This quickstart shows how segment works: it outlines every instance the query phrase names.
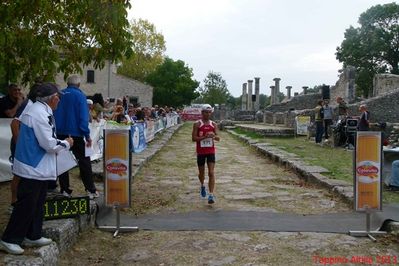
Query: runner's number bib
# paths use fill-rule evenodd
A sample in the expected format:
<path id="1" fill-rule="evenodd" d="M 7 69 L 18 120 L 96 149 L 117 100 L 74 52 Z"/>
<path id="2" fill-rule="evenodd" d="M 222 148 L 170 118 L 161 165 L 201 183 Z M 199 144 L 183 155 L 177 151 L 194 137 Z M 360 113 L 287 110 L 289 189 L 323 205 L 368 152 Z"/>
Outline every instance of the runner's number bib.
<path id="1" fill-rule="evenodd" d="M 209 147 L 213 147 L 213 139 L 211 138 L 207 138 L 200 141 L 200 147 L 202 148 Z"/>

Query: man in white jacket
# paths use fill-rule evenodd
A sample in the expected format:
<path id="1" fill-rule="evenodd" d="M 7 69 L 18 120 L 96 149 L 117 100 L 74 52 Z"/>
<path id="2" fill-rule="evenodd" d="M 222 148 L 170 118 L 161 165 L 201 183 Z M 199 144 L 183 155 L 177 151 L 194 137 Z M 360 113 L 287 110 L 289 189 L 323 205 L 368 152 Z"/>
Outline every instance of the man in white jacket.
<path id="1" fill-rule="evenodd" d="M 59 91 L 55 84 L 49 83 L 44 83 L 37 88 L 37 101 L 30 106 L 20 118 L 20 129 L 16 147 L 13 169 L 13 174 L 19 177 L 20 181 L 18 186 L 17 201 L 7 226 L 0 242 L 0 249 L 12 254 L 22 254 L 24 251 L 20 245 L 31 246 L 42 246 L 50 244 L 53 240 L 42 237 L 42 228 L 44 212 L 44 206 L 47 189 L 47 182 L 50 180 L 55 180 L 57 176 L 56 169 L 56 155 L 59 151 L 70 148 L 73 144 L 72 137 L 61 141 L 55 136 L 55 124 L 53 113 L 57 106 L 60 99 Z"/>

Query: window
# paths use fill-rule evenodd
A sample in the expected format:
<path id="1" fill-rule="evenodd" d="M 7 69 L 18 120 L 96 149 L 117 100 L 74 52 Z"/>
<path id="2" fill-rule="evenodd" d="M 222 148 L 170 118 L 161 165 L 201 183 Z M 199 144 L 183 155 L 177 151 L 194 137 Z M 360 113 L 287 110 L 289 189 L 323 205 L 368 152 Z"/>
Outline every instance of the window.
<path id="1" fill-rule="evenodd" d="M 95 81 L 94 70 L 87 70 L 87 83 L 95 83 Z"/>

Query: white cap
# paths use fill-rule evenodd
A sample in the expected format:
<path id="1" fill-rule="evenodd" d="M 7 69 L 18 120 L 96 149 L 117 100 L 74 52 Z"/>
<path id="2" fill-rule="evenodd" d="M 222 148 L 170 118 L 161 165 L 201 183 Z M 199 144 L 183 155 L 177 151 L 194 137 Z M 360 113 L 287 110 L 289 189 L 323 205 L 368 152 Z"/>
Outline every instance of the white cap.
<path id="1" fill-rule="evenodd" d="M 87 104 L 92 105 L 93 103 L 94 102 L 90 99 L 87 99 Z"/>
<path id="2" fill-rule="evenodd" d="M 209 111 L 213 112 L 213 109 L 211 105 L 207 104 L 203 104 L 201 110 L 204 111 Z"/>

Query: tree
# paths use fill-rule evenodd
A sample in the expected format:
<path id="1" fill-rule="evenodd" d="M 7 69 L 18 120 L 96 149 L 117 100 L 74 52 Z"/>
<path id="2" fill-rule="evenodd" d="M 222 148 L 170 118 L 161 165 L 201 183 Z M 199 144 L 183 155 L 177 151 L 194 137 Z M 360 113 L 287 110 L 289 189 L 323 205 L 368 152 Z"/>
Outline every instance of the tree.
<path id="1" fill-rule="evenodd" d="M 207 103 L 212 105 L 219 104 L 225 104 L 228 100 L 230 96 L 230 92 L 228 91 L 226 81 L 222 78 L 221 74 L 216 72 L 210 71 L 207 76 L 204 80 L 204 86 L 200 90 L 200 97 L 202 102 Z"/>
<path id="2" fill-rule="evenodd" d="M 345 39 L 337 49 L 336 58 L 343 63 L 343 67 L 354 66 L 357 72 L 356 83 L 359 92 L 367 96 L 372 90 L 372 82 L 373 76 L 377 73 L 384 73 L 388 72 L 399 75 L 399 5 L 395 3 L 381 5 L 377 5 L 370 8 L 365 12 L 360 15 L 359 20 L 360 28 L 351 27 L 346 30 L 345 35 Z"/>
<path id="3" fill-rule="evenodd" d="M 0 6 L 0 83 L 5 83 L 18 81 L 27 84 L 39 77 L 46 80 L 52 80 L 57 72 L 62 71 L 67 75 L 73 72 L 81 72 L 80 63 L 87 64 L 93 63 L 95 67 L 104 67 L 106 60 L 116 61 L 121 58 L 123 54 L 129 52 L 130 44 L 130 35 L 128 31 L 127 8 L 131 7 L 129 0 L 117 0 L 99 1 L 95 0 L 77 1 L 19 0 L 2 0 Z"/>
<path id="4" fill-rule="evenodd" d="M 163 63 L 156 68 L 156 70 L 147 76 L 146 81 L 148 83 L 154 87 L 153 103 L 159 105 L 164 105 L 178 107 L 185 105 L 191 104 L 192 101 L 200 95 L 195 91 L 198 88 L 199 82 L 193 79 L 193 70 L 187 66 L 184 61 L 180 60 L 175 61 L 167 57 L 166 57 Z"/>
<path id="5" fill-rule="evenodd" d="M 123 58 L 121 67 L 117 68 L 119 73 L 140 81 L 145 81 L 145 79 L 151 72 L 155 71 L 156 67 L 162 63 L 164 57 L 164 53 L 166 49 L 165 44 L 164 36 L 156 31 L 156 27 L 147 20 L 140 19 L 131 21 L 130 31 L 132 36 L 132 53 L 130 57 Z"/>

